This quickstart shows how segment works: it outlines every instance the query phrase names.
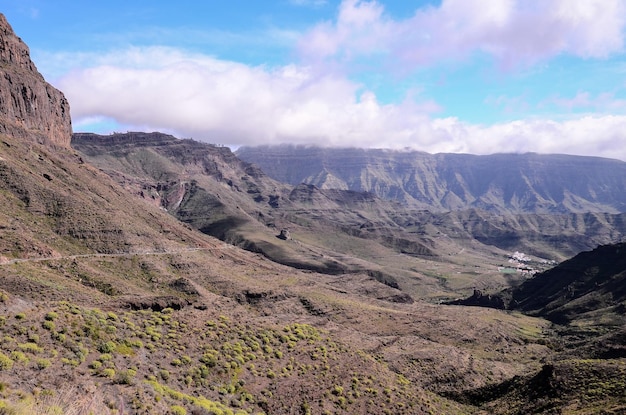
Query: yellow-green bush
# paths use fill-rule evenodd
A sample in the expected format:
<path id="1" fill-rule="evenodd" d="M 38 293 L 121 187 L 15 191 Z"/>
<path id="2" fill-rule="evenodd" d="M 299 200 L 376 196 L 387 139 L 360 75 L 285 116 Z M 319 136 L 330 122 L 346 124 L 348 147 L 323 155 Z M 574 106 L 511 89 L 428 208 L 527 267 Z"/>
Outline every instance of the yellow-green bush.
<path id="1" fill-rule="evenodd" d="M 10 370 L 13 366 L 13 360 L 12 360 L 7 356 L 3 353 L 0 352 L 0 370 Z"/>

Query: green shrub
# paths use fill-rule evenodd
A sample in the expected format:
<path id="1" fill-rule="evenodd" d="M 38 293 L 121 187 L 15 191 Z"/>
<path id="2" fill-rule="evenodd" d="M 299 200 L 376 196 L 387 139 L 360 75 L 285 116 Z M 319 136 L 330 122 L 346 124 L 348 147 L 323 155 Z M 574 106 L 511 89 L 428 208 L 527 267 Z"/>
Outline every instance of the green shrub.
<path id="1" fill-rule="evenodd" d="M 140 348 L 144 347 L 143 346 L 143 342 L 141 341 L 142 340 L 136 339 L 129 342 L 131 347 Z"/>
<path id="2" fill-rule="evenodd" d="M 51 311 L 52 312 L 48 312 L 45 316 L 45 320 L 50 321 L 54 321 L 58 316 L 59 315 L 55 312 Z"/>
<path id="3" fill-rule="evenodd" d="M 43 328 L 49 331 L 54 331 L 55 329 L 55 323 L 52 321 L 47 320 L 42 323 Z"/>
<path id="4" fill-rule="evenodd" d="M 10 370 L 13 366 L 13 360 L 12 360 L 7 356 L 3 353 L 0 352 L 0 370 Z"/>
<path id="5" fill-rule="evenodd" d="M 111 368 L 107 368 L 102 371 L 102 376 L 109 378 L 111 378 L 115 377 L 115 370 Z"/>
<path id="6" fill-rule="evenodd" d="M 186 409 L 184 407 L 177 405 L 175 405 L 170 408 L 171 415 L 186 415 L 187 413 Z"/>
<path id="7" fill-rule="evenodd" d="M 31 342 L 26 343 L 18 344 L 18 348 L 22 349 L 21 350 L 35 354 L 42 352 L 43 352 L 43 349 L 35 343 Z"/>
<path id="8" fill-rule="evenodd" d="M 217 364 L 218 360 L 216 355 L 212 353 L 205 353 L 200 359 L 201 362 L 205 364 L 209 367 L 215 367 Z"/>
<path id="9" fill-rule="evenodd" d="M 37 368 L 41 370 L 48 368 L 51 364 L 50 360 L 43 358 L 39 358 L 41 359 L 37 359 L 36 364 L 37 364 Z"/>
<path id="10" fill-rule="evenodd" d="M 137 371 L 133 369 L 126 369 L 128 370 L 121 371 L 118 376 L 117 382 L 121 384 L 124 384 L 131 385 L 134 383 L 134 379 L 136 375 Z"/>
<path id="11" fill-rule="evenodd" d="M 180 359 L 176 358 L 171 361 L 171 365 L 176 366 L 180 366 L 182 365 L 182 361 Z"/>
<path id="12" fill-rule="evenodd" d="M 61 359 L 61 362 L 66 365 L 72 366 L 73 367 L 77 367 L 80 363 L 80 361 L 76 359 L 72 359 L 66 358 L 65 357 Z"/>
<path id="13" fill-rule="evenodd" d="M 21 363 L 27 363 L 29 360 L 27 356 L 22 352 L 18 351 L 13 351 L 11 354 L 11 359 L 16 362 Z"/>
<path id="14" fill-rule="evenodd" d="M 111 341 L 107 341 L 107 342 L 101 344 L 99 348 L 100 353 L 105 353 L 105 354 L 114 352 L 116 350 L 117 346 L 115 342 Z"/>
<path id="15" fill-rule="evenodd" d="M 333 389 L 332 392 L 333 394 L 338 396 L 343 395 L 344 390 L 345 389 L 341 386 L 336 385 Z"/>
<path id="16" fill-rule="evenodd" d="M 99 360 L 93 360 L 89 366 L 93 369 L 100 369 L 98 368 L 102 367 L 102 362 L 98 361 Z"/>
<path id="17" fill-rule="evenodd" d="M 121 344 L 116 346 L 115 351 L 120 354 L 126 356 L 132 355 L 134 354 L 134 350 L 129 346 L 124 344 Z"/>

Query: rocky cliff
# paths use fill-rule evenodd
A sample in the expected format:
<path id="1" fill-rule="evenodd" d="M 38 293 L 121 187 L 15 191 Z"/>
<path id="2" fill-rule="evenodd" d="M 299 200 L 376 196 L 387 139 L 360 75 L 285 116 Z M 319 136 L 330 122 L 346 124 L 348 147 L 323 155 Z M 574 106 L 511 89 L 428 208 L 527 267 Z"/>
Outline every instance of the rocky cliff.
<path id="1" fill-rule="evenodd" d="M 291 184 L 307 183 L 319 187 L 371 192 L 381 198 L 400 201 L 408 206 L 437 211 L 462 210 L 473 208 L 499 213 L 529 213 L 552 214 L 593 212 L 618 213 L 626 211 L 626 163 L 612 159 L 563 155 L 515 154 L 498 154 L 481 156 L 464 154 L 431 154 L 414 151 L 396 151 L 376 149 L 336 149 L 296 146 L 264 146 L 251 148 L 240 148 L 236 153 L 242 160 L 256 164 L 272 178 Z"/>
<path id="2" fill-rule="evenodd" d="M 17 138 L 32 140 L 39 143 L 64 147 L 69 147 L 72 131 L 69 104 L 63 94 L 45 81 L 30 58 L 29 50 L 26 44 L 16 35 L 4 16 L 0 13 L 0 132 Z"/>

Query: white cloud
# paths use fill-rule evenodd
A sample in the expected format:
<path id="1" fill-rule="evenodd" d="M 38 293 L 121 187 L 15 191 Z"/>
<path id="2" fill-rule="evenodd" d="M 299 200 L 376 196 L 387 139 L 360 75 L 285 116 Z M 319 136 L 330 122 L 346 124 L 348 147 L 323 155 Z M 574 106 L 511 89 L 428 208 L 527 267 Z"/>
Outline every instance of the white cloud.
<path id="1" fill-rule="evenodd" d="M 453 123 L 454 127 L 463 131 L 467 140 L 464 144 L 463 152 L 486 154 L 501 152 L 521 152 L 560 153 L 606 157 L 626 160 L 626 149 L 624 145 L 626 141 L 626 116 L 608 116 L 588 116 L 576 119 L 557 122 L 552 120 L 529 120 L 509 122 L 486 127 L 465 124 L 457 122 Z M 450 127 L 446 126 L 445 131 L 454 135 Z"/>
<path id="2" fill-rule="evenodd" d="M 80 123 L 80 119 L 101 116 L 112 118 L 123 124 L 141 125 L 178 132 L 183 135 L 235 144 L 282 140 L 311 140 L 324 139 L 334 143 L 343 138 L 343 130 L 350 136 L 363 136 L 361 122 L 368 118 L 378 119 L 382 113 L 388 110 L 378 104 L 371 93 L 363 92 L 359 100 L 360 86 L 343 78 L 330 75 L 320 75 L 299 66 L 292 65 L 276 68 L 254 67 L 200 55 L 185 54 L 173 49 L 163 48 L 133 49 L 121 53 L 94 57 L 96 65 L 90 68 L 74 70 L 57 81 L 56 85 L 65 92 L 71 104 L 73 117 Z"/>
<path id="3" fill-rule="evenodd" d="M 281 143 L 296 143 L 325 145 L 394 148 L 408 147 L 430 152 L 462 152 L 484 154 L 499 152 L 551 152 L 602 156 L 626 159 L 626 116 L 594 116 L 558 122 L 547 120 L 518 121 L 487 126 L 472 125 L 455 118 L 433 118 L 438 108 L 437 104 L 427 100 L 419 103 L 410 97 L 397 104 L 381 104 L 373 93 L 340 76 L 321 75 L 307 68 L 293 65 L 276 68 L 255 67 L 165 48 L 135 49 L 118 54 L 99 55 L 96 66 L 71 72 L 57 83 L 69 99 L 75 124 L 79 125 L 92 117 L 104 117 L 125 126 L 139 126 L 143 129 L 172 132 L 179 136 L 232 145 L 247 145 Z"/>
<path id="4" fill-rule="evenodd" d="M 605 57 L 623 49 L 623 31 L 626 24 L 626 8 L 623 0 L 444 0 L 440 6 L 418 9 L 412 17 L 404 20 L 394 20 L 385 14 L 383 6 L 375 1 L 343 0 L 336 21 L 319 24 L 302 37 L 300 44 L 301 55 L 313 62 L 329 59 L 343 61 L 384 54 L 391 63 L 415 66 L 431 64 L 441 60 L 457 60 L 477 52 L 490 54 L 504 67 L 532 63 L 561 54 L 568 54 L 580 57 Z"/>
<path id="5" fill-rule="evenodd" d="M 391 20 L 380 4 L 373 1 L 345 0 L 341 4 L 336 22 L 318 24 L 301 39 L 301 50 L 308 59 L 306 64 L 275 67 L 254 66 L 164 47 L 134 48 L 107 54 L 65 54 L 45 59 L 51 71 L 59 75 L 54 83 L 69 97 L 75 126 L 95 124 L 120 130 L 129 129 L 158 130 L 215 143 L 242 145 L 290 143 L 387 148 L 411 148 L 431 152 L 461 152 L 481 154 L 500 152 L 548 152 L 605 156 L 626 160 L 626 115 L 592 115 L 575 120 L 555 121 L 544 119 L 523 120 L 487 126 L 467 123 L 457 118 L 437 118 L 438 103 L 410 92 L 402 102 L 383 105 L 373 92 L 340 74 L 335 64 L 363 58 L 385 56 L 407 65 L 423 65 L 443 59 L 455 59 L 479 51 L 493 55 L 503 65 L 527 64 L 559 54 L 570 54 L 583 57 L 601 57 L 621 50 L 625 12 L 622 0 L 552 0 L 444 0 L 440 7 L 421 8 L 409 19 L 402 21 Z M 626 107 L 625 103 L 609 94 L 592 95 L 583 91 L 572 98 L 555 96 L 539 104 L 554 108 L 604 110 L 601 114 Z M 486 103 L 524 112 L 530 108 L 525 96 L 511 97 L 501 95 L 486 98 Z M 76 69 L 67 71 L 68 62 Z"/>

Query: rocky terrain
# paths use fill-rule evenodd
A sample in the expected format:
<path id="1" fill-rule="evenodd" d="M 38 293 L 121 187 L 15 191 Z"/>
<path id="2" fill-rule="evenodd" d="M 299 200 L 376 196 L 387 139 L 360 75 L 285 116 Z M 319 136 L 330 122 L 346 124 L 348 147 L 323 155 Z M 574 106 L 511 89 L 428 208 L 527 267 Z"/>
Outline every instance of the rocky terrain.
<path id="1" fill-rule="evenodd" d="M 326 148 L 284 145 L 276 146 L 243 147 L 237 150 L 236 155 L 243 160 L 257 165 L 272 178 L 293 185 L 303 183 L 312 184 L 320 188 L 331 188 L 370 192 L 384 199 L 397 200 L 408 206 L 436 211 L 478 209 L 490 212 L 517 214 L 524 213 L 547 214 L 580 213 L 621 213 L 626 211 L 626 163 L 617 160 L 582 156 L 526 154 L 498 154 L 481 156 L 465 154 L 430 154 L 414 151 L 395 151 L 378 149 Z"/>
<path id="2" fill-rule="evenodd" d="M 62 93 L 47 83 L 37 71 L 29 56 L 28 47 L 13 33 L 4 16 L 0 16 L 0 132 L 27 140 L 42 143 L 52 144 L 64 147 L 69 146 L 72 129 L 68 102 Z"/>
<path id="3" fill-rule="evenodd" d="M 600 246 L 591 251 L 585 251 L 534 277 L 525 281 L 518 286 L 496 293 L 486 295 L 478 291 L 468 299 L 456 302 L 460 304 L 485 306 L 513 310 L 521 310 L 528 314 L 540 316 L 556 323 L 569 324 L 573 322 L 591 324 L 596 331 L 601 326 L 619 327 L 626 323 L 624 319 L 626 292 L 624 285 L 626 265 L 626 243 Z"/>
<path id="4" fill-rule="evenodd" d="M 489 387 L 465 396 L 470 400 L 476 399 L 484 402 L 485 396 L 499 395 L 500 404 L 505 403 L 509 410 L 515 406 L 520 413 L 535 413 L 559 408 L 562 413 L 621 413 L 626 407 L 623 402 L 615 403 L 617 397 L 624 392 L 624 358 L 626 354 L 626 333 L 624 329 L 626 318 L 624 280 L 626 273 L 626 244 L 604 245 L 590 251 L 583 252 L 551 269 L 537 275 L 518 286 L 499 292 L 488 293 L 477 290 L 468 298 L 451 302 L 451 304 L 513 310 L 520 310 L 529 315 L 541 316 L 554 323 L 552 329 L 555 333 L 551 346 L 556 352 L 540 372 L 532 377 L 520 377 L 501 384 L 494 389 Z M 526 402 L 520 406 L 520 401 L 524 394 L 536 402 Z M 493 413 L 507 413 L 493 406 Z M 609 401 L 609 409 L 602 408 Z"/>
<path id="5" fill-rule="evenodd" d="M 624 408 L 625 362 L 617 355 L 590 353 L 605 333 L 589 334 L 576 344 L 571 324 L 556 324 L 542 317 L 486 308 L 436 304 L 429 295 L 443 287 L 432 282 L 446 280 L 448 292 L 463 292 L 470 284 L 495 278 L 477 264 L 497 256 L 498 250 L 475 249 L 468 257 L 460 253 L 463 248 L 451 236 L 433 236 L 423 252 L 377 224 L 396 223 L 385 202 L 366 194 L 320 189 L 314 186 L 289 187 L 267 179 L 259 169 L 238 161 L 227 149 L 145 134 L 105 138 L 114 144 L 106 154 L 69 147 L 70 134 L 48 126 L 68 125 L 66 102 L 59 97 L 59 107 L 34 106 L 23 121 L 11 101 L 1 100 L 0 168 L 0 412 L 10 414 L 430 414 L 620 413 Z M 35 90 L 42 79 L 4 18 L 0 18 L 0 44 L 4 45 L 0 68 L 11 77 L 21 73 L 25 88 Z M 281 258 L 301 257 L 298 266 L 312 260 L 314 267 L 293 267 L 268 260 L 266 250 L 291 249 Z M 414 271 L 395 282 L 386 279 L 387 269 L 404 268 L 411 263 Z M 372 239 L 349 235 L 357 217 Z M 344 230 L 320 236 L 318 230 L 337 228 L 334 218 L 343 218 Z M 240 250 L 237 235 L 259 245 Z M 215 169 L 214 160 L 225 160 L 232 170 Z M 107 165 L 92 166 L 90 159 L 108 158 Z M 356 254 L 366 251 L 371 261 L 365 266 Z M 276 206 L 288 208 L 263 220 Z M 228 243 L 212 237 L 220 231 Z M 333 265 L 345 270 L 340 273 L 329 272 Z M 212 230 L 199 232 L 201 222 Z M 21 64 L 6 58 L 19 55 Z M 372 251 L 382 255 L 373 263 Z M 273 243 L 260 250 L 264 239 Z M 331 211 L 333 220 L 322 220 Z"/>
<path id="6" fill-rule="evenodd" d="M 525 252 L 537 258 L 533 270 L 546 269 L 541 260 L 562 260 L 582 250 L 621 240 L 625 232 L 623 214 L 597 212 L 552 214 L 500 213 L 476 209 L 457 210 L 444 212 L 414 209 L 395 201 L 384 200 L 373 194 L 339 189 L 323 189 L 311 184 L 290 185 L 273 180 L 257 167 L 240 160 L 227 148 L 189 140 L 181 140 L 165 134 L 134 132 L 102 136 L 80 132 L 72 136 L 72 147 L 80 152 L 85 160 L 96 166 L 134 194 L 161 207 L 190 226 L 224 241 L 261 254 L 277 262 L 298 268 L 333 274 L 365 272 L 413 297 L 440 299 L 456 298 L 459 291 L 469 293 L 475 287 L 494 289 L 511 283 L 511 275 L 505 276 L 499 270 L 508 254 L 515 251 Z M 289 240 L 279 238 L 281 231 L 289 231 Z"/>

